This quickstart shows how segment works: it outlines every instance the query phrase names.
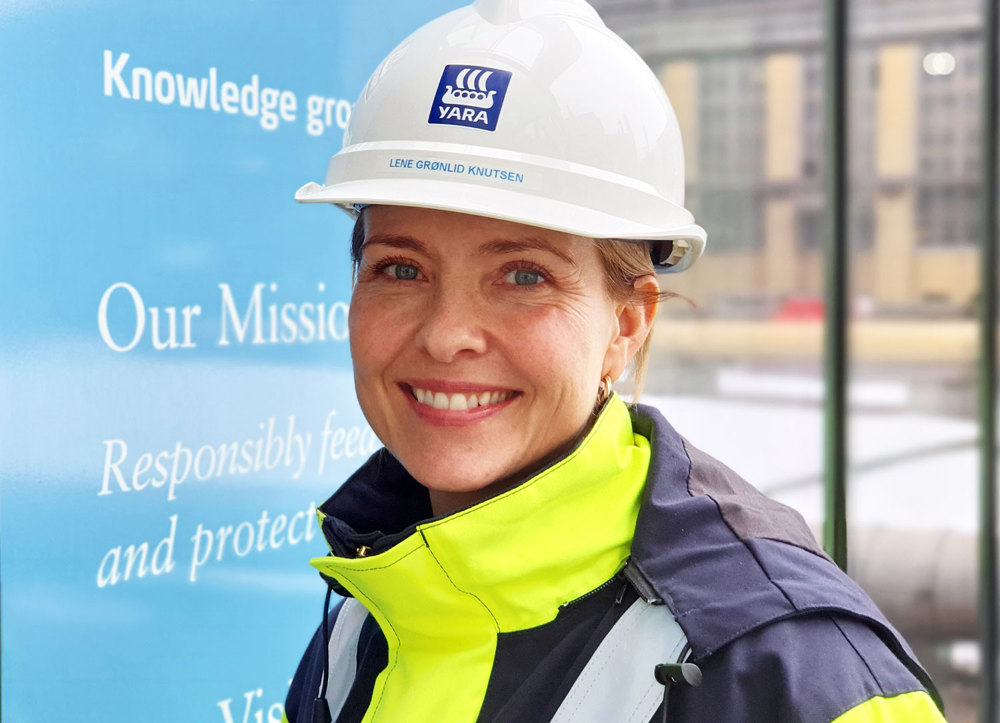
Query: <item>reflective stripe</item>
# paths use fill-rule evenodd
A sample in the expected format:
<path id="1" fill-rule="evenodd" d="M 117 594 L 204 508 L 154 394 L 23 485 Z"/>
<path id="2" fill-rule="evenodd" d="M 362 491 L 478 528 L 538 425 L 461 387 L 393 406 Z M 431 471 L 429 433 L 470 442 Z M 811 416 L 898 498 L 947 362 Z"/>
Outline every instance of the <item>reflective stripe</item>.
<path id="1" fill-rule="evenodd" d="M 687 643 L 686 637 L 667 607 L 663 605 L 651 605 L 640 598 L 626 611 L 597 648 L 553 718 L 551 723 L 605 723 L 612 721 L 623 723 L 647 723 L 662 702 L 664 687 L 654 679 L 654 669 L 657 664 L 677 661 Z"/>
<path id="2" fill-rule="evenodd" d="M 330 635 L 328 650 L 330 676 L 326 696 L 332 716 L 336 718 L 352 687 L 357 671 L 357 648 L 362 625 L 368 614 L 367 609 L 354 598 L 347 598 L 343 602 Z"/>
<path id="3" fill-rule="evenodd" d="M 914 691 L 889 698 L 874 697 L 856 706 L 835 719 L 832 723 L 945 723 L 945 719 L 928 694 L 923 691 Z"/>

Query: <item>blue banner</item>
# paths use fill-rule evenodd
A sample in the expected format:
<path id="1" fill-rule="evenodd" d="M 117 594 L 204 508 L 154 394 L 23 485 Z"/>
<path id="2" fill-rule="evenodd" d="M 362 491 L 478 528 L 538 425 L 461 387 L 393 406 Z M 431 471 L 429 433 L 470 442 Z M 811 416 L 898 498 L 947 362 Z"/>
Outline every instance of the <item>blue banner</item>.
<path id="1" fill-rule="evenodd" d="M 354 2 L 84 2 L 27 0 L 0 5 L 0 289 L 0 599 L 2 715 L 4 721 L 202 721 L 260 723 L 279 721 L 290 676 L 321 615 L 324 586 L 306 560 L 326 552 L 315 522 L 315 509 L 378 444 L 356 406 L 347 339 L 349 218 L 336 208 L 295 205 L 292 193 L 307 180 L 321 181 L 364 82 L 383 56 L 420 24 L 463 3 L 457 0 Z"/>

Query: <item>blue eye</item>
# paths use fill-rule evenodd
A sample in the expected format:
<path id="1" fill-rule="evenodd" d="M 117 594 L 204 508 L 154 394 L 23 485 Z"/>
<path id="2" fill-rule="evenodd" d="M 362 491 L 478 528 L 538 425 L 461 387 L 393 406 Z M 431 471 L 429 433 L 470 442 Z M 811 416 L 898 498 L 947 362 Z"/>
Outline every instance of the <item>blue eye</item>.
<path id="1" fill-rule="evenodd" d="M 528 269 L 516 269 L 508 272 L 505 276 L 505 282 L 520 286 L 530 286 L 540 284 L 546 279 L 541 272 Z"/>
<path id="2" fill-rule="evenodd" d="M 416 267 L 408 264 L 398 263 L 394 263 L 388 265 L 383 268 L 383 272 L 386 273 L 396 280 L 413 280 L 417 278 L 418 272 Z"/>

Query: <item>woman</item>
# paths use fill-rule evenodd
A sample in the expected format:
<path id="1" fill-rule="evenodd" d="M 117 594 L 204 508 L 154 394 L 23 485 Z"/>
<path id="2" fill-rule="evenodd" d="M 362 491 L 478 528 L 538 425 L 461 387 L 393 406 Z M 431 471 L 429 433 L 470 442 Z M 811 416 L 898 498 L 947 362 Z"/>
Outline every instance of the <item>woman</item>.
<path id="1" fill-rule="evenodd" d="M 681 271 L 697 258 L 706 237 L 683 206 L 683 162 L 676 119 L 653 73 L 579 0 L 482 0 L 419 29 L 387 58 L 369 81 L 323 186 L 308 184 L 296 198 L 343 205 L 358 215 L 352 245 L 356 279 L 350 310 L 351 349 L 361 410 L 384 445 L 319 511 L 331 555 L 312 562 L 344 600 L 323 622 L 296 671 L 285 708 L 288 721 L 840 721 L 940 721 L 930 682 L 906 646 L 864 594 L 825 557 L 796 513 L 764 498 L 732 472 L 691 446 L 652 408 L 626 406 L 610 389 L 631 363 L 640 382 L 659 291 L 654 265 Z"/>

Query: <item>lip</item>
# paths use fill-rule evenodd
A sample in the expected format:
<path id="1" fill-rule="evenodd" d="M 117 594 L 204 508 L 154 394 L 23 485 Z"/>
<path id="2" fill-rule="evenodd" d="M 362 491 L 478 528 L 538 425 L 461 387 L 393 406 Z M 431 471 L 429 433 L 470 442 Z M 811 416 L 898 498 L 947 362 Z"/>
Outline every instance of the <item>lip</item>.
<path id="1" fill-rule="evenodd" d="M 518 390 L 507 387 L 481 383 L 428 379 L 408 379 L 401 382 L 400 385 L 408 395 L 413 387 L 424 389 L 429 391 L 450 394 L 462 393 L 468 394 L 497 391 L 517 394 Z"/>
<path id="2" fill-rule="evenodd" d="M 519 391 L 508 388 L 474 383 L 440 380 L 408 380 L 399 384 L 400 389 L 418 418 L 437 426 L 468 426 L 476 424 L 504 410 L 522 395 Z M 449 394 L 470 394 L 491 391 L 513 392 L 509 398 L 496 404 L 480 406 L 470 410 L 441 410 L 417 401 L 412 392 L 413 387 Z"/>

